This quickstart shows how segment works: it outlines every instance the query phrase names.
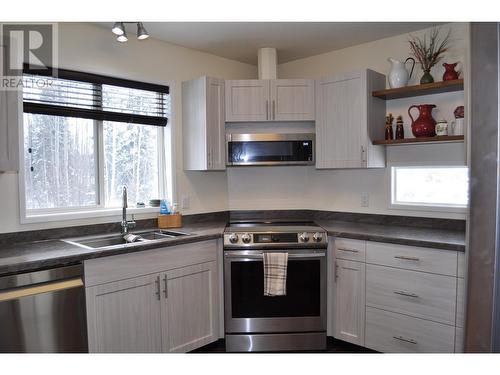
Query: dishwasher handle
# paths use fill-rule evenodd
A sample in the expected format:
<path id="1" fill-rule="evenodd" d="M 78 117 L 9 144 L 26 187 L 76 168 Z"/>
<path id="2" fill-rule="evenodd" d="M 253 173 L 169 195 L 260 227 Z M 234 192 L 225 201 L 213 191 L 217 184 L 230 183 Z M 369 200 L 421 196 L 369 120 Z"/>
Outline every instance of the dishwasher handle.
<path id="1" fill-rule="evenodd" d="M 5 290 L 0 292 L 0 302 L 3 302 L 44 293 L 55 292 L 78 287 L 83 287 L 83 281 L 81 277 L 76 278 L 36 285 L 35 286 L 21 287 L 9 290 Z"/>

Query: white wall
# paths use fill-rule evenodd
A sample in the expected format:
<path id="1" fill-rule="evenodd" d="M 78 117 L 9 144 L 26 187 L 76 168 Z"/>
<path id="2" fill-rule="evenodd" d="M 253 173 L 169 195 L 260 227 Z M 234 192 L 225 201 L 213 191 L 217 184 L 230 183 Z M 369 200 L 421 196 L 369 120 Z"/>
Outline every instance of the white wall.
<path id="1" fill-rule="evenodd" d="M 294 167 L 252 168 L 232 168 L 228 170 L 229 209 L 266 209 L 307 208 L 382 214 L 457 218 L 464 219 L 466 214 L 454 213 L 416 211 L 389 209 L 389 168 L 365 170 L 317 170 L 312 167 Z M 403 60 L 409 56 L 408 34 L 405 34 L 282 64 L 278 68 L 278 78 L 316 78 L 337 73 L 369 68 L 388 75 L 390 66 L 386 58 L 391 57 Z M 387 165 L 422 164 L 429 165 L 444 164 L 463 165 L 466 161 L 464 144 L 430 145 L 406 146 L 387 148 Z M 406 137 L 411 136 L 410 121 L 406 111 L 411 104 L 435 103 L 439 108 L 433 112 L 435 118 L 451 121 L 453 117 L 452 112 L 456 106 L 465 104 L 463 92 L 454 94 L 424 96 L 417 98 L 401 99 L 388 102 L 387 111 L 392 112 L 394 116 L 403 115 Z M 444 61 L 448 62 L 463 61 L 466 52 L 466 23 L 444 25 L 444 32 L 449 27 L 452 31 L 453 44 Z M 436 81 L 441 80 L 444 69 L 440 64 L 431 71 Z M 418 84 L 422 74 L 417 64 L 410 84 Z M 361 193 L 369 193 L 369 207 L 361 207 Z M 421 37 L 427 29 L 412 34 Z"/>
<path id="2" fill-rule="evenodd" d="M 209 75 L 222 78 L 255 78 L 257 74 L 257 67 L 160 41 L 152 38 L 141 42 L 132 37 L 126 44 L 117 42 L 110 30 L 96 25 L 85 23 L 61 23 L 59 27 L 59 66 L 64 68 L 143 81 L 170 85 L 173 105 L 173 117 L 170 123 L 173 130 L 176 167 L 177 171 L 175 185 L 177 192 L 190 195 L 190 208 L 184 213 L 192 213 L 227 210 L 227 184 L 225 172 L 202 173 L 198 172 L 184 172 L 182 166 L 182 153 L 181 82 L 202 75 Z M 0 232 L 7 232 L 112 221 L 118 221 L 117 217 L 34 224 L 20 224 L 19 217 L 18 176 L 12 173 L 0 174 Z M 150 214 L 141 217 L 155 217 Z"/>

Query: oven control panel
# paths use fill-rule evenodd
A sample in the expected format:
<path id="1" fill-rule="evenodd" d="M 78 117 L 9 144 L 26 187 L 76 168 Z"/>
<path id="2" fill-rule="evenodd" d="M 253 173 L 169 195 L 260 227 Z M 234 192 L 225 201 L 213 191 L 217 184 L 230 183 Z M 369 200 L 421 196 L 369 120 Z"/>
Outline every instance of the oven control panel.
<path id="1" fill-rule="evenodd" d="M 232 232 L 228 232 L 224 233 L 224 247 L 251 247 L 266 246 L 280 247 L 288 245 L 308 245 L 308 247 L 312 245 L 321 245 L 326 246 L 327 240 L 327 234 L 321 231 L 311 232 L 303 231 L 305 232 Z"/>

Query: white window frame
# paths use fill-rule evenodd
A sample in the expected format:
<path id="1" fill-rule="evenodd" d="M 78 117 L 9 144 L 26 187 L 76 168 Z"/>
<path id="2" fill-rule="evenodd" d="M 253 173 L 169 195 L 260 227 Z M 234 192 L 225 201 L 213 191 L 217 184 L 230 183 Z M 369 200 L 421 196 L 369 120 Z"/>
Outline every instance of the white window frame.
<path id="1" fill-rule="evenodd" d="M 23 224 L 44 222 L 114 216 L 122 214 L 122 207 L 104 207 L 104 166 L 102 162 L 104 158 L 103 129 L 103 122 L 95 120 L 95 126 L 97 131 L 95 139 L 96 161 L 96 192 L 98 204 L 89 206 L 43 209 L 26 209 L 25 168 L 24 129 L 24 121 L 23 102 L 22 95 L 19 95 L 20 120 L 19 133 L 19 156 L 20 164 L 18 181 L 19 185 L 20 223 Z M 167 149 L 165 132 L 167 127 L 158 126 L 158 173 L 159 193 L 160 197 L 168 197 L 166 158 Z M 159 209 L 156 207 L 146 207 L 142 208 L 130 207 L 126 210 L 130 214 L 140 214 L 157 213 Z"/>
<path id="2" fill-rule="evenodd" d="M 388 195 L 389 209 L 405 210 L 407 211 L 411 210 L 420 211 L 436 212 L 455 213 L 466 213 L 468 210 L 468 205 L 462 206 L 464 205 L 432 204 L 410 203 L 393 203 L 393 198 L 395 195 L 395 177 L 393 172 L 394 168 L 404 168 L 408 169 L 415 168 L 419 169 L 424 168 L 432 169 L 433 168 L 466 168 L 466 165 L 434 165 L 417 164 L 413 165 L 392 165 L 388 166 L 389 172 L 389 184 Z"/>

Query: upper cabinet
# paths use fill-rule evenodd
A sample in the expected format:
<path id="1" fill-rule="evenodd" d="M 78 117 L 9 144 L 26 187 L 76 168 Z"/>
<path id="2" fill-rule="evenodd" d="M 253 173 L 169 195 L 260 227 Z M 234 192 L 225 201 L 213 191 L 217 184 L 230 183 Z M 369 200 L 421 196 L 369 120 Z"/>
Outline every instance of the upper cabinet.
<path id="1" fill-rule="evenodd" d="M 226 81 L 226 122 L 292 121 L 314 121 L 315 117 L 314 80 L 296 79 L 278 79 L 276 80 L 232 80 Z"/>
<path id="2" fill-rule="evenodd" d="M 184 170 L 225 170 L 225 133 L 224 110 L 224 80 L 208 77 L 202 77 L 182 83 L 183 131 Z"/>
<path id="3" fill-rule="evenodd" d="M 270 120 L 270 101 L 269 80 L 231 80 L 225 82 L 226 122 L 239 122 L 266 121 Z"/>
<path id="4" fill-rule="evenodd" d="M 270 81 L 271 105 L 271 114 L 272 120 L 279 121 L 315 121 L 315 102 L 314 81 L 305 79 L 279 79 Z"/>
<path id="5" fill-rule="evenodd" d="M 19 167 L 19 126 L 22 124 L 19 110 L 21 105 L 20 95 L 21 95 L 20 91 L 13 91 L 2 89 L 0 89 L 0 172 L 13 171 L 18 171 Z M 5 54 L 1 51 L 1 55 Z M 5 46 L 0 46 L 3 49 Z"/>
<path id="6" fill-rule="evenodd" d="M 351 73 L 341 74 L 316 80 L 316 168 L 320 169 L 337 168 L 360 168 L 385 167 L 385 151 L 383 147 L 372 145 L 372 140 L 383 138 L 384 134 L 384 122 L 386 110 L 386 105 L 384 100 L 372 96 L 372 91 L 385 88 L 385 76 L 372 70 L 363 70 Z"/>

